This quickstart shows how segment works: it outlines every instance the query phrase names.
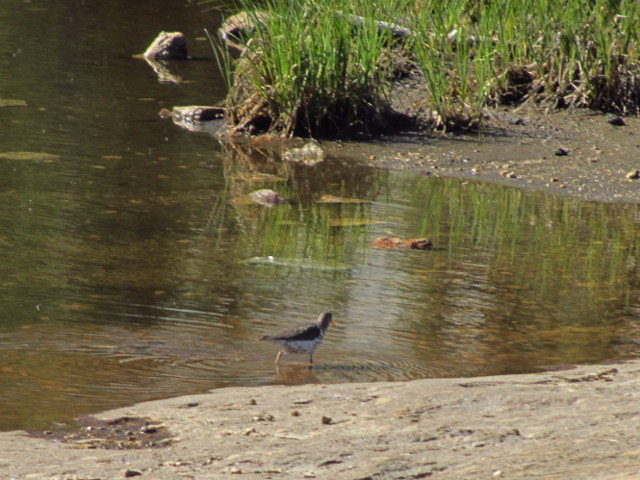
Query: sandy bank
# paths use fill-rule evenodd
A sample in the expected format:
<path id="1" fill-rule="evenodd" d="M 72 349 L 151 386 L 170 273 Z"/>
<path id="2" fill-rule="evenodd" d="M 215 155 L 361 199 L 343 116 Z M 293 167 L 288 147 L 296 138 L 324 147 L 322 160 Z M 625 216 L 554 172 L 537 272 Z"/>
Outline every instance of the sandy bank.
<path id="1" fill-rule="evenodd" d="M 434 379 L 397 383 L 252 387 L 219 389 L 210 393 L 144 403 L 100 414 L 98 418 L 146 417 L 154 427 L 164 427 L 172 437 L 165 447 L 109 450 L 80 439 L 67 443 L 45 438 L 35 438 L 23 432 L 0 433 L 0 470 L 2 478 L 103 479 L 133 477 L 160 479 L 194 478 L 199 479 L 249 478 L 254 479 L 410 479 L 427 478 L 442 479 L 509 478 L 608 479 L 640 477 L 640 361 L 612 365 L 593 365 L 546 373 L 459 379 Z"/>

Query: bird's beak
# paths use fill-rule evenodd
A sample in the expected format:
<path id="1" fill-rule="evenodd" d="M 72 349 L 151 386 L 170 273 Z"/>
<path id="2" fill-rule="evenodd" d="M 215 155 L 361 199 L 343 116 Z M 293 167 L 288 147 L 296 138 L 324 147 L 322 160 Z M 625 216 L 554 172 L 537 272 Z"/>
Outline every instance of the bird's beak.
<path id="1" fill-rule="evenodd" d="M 330 324 L 334 327 L 335 327 L 337 326 L 335 322 L 332 320 L 331 320 Z"/>

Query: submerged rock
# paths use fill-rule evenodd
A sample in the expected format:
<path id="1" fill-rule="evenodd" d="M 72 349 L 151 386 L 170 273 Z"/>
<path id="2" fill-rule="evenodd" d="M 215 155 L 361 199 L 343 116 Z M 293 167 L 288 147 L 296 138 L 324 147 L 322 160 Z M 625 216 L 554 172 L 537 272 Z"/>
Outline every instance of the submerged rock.
<path id="1" fill-rule="evenodd" d="M 276 192 L 272 190 L 268 189 L 261 189 L 250 193 L 247 197 L 255 202 L 255 203 L 266 206 L 270 206 L 277 205 L 285 203 L 285 198 Z"/>
<path id="2" fill-rule="evenodd" d="M 185 36 L 180 32 L 171 32 L 161 31 L 156 38 L 143 54 L 145 58 L 164 60 L 179 59 L 187 59 L 188 57 Z"/>
<path id="3" fill-rule="evenodd" d="M 213 134 L 217 131 L 222 124 L 226 112 L 224 108 L 208 106 L 176 106 L 170 111 L 166 109 L 160 110 L 159 115 L 163 118 L 169 118 L 177 125 L 192 131 L 206 131 Z"/>
<path id="4" fill-rule="evenodd" d="M 325 157 L 324 152 L 317 143 L 311 142 L 300 148 L 289 149 L 283 153 L 283 159 L 289 161 L 295 161 L 309 166 L 313 166 L 323 161 Z"/>
<path id="5" fill-rule="evenodd" d="M 249 193 L 248 198 L 257 204 L 270 207 L 274 205 L 279 205 L 285 203 L 285 198 L 276 192 L 272 190 L 268 189 L 262 189 Z"/>
<path id="6" fill-rule="evenodd" d="M 404 239 L 393 237 L 390 238 L 386 237 L 379 237 L 371 242 L 371 246 L 378 248 L 389 249 L 406 249 L 427 250 L 431 250 L 433 246 L 432 240 L 426 238 Z"/>

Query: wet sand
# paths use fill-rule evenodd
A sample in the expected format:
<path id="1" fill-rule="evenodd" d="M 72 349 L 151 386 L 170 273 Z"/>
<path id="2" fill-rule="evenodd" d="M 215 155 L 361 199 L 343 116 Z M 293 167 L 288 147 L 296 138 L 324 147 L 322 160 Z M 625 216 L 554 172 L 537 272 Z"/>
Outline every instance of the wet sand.
<path id="1" fill-rule="evenodd" d="M 462 134 L 434 134 L 397 136 L 385 142 L 343 144 L 340 148 L 340 155 L 349 155 L 384 168 L 408 170 L 422 175 L 448 176 L 500 183 L 516 187 L 540 190 L 561 195 L 572 195 L 579 198 L 604 202 L 640 202 L 640 179 L 627 177 L 640 168 L 640 119 L 635 117 L 624 118 L 625 126 L 617 126 L 610 123 L 610 116 L 585 110 L 547 112 L 539 108 L 525 107 L 517 110 L 510 109 L 492 110 L 478 133 Z"/>
<path id="2" fill-rule="evenodd" d="M 22 432 L 0 433 L 0 475 L 4 478 L 103 479 L 136 477 L 154 479 L 300 479 L 305 478 L 358 480 L 371 479 L 487 479 L 491 478 L 600 479 L 638 478 L 640 470 L 640 361 L 611 365 L 592 365 L 547 373 L 485 377 L 469 379 L 436 379 L 394 383 L 252 387 L 219 389 L 209 393 L 144 403 L 98 415 L 103 419 L 144 418 L 150 426 L 125 433 L 130 439 L 110 441 L 109 431 L 94 426 L 84 438 L 34 437 Z M 152 438 L 161 428 L 167 436 L 154 447 Z M 133 439 L 142 435 L 152 439 L 143 444 Z M 115 431 L 123 424 L 121 419 L 110 428 Z M 104 434 L 105 440 L 94 440 Z"/>

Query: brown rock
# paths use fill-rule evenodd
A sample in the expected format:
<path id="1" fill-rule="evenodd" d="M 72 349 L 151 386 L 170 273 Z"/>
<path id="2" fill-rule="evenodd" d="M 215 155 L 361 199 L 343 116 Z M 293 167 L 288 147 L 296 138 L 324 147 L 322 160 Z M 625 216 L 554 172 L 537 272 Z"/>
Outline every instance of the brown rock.
<path id="1" fill-rule="evenodd" d="M 188 57 L 185 36 L 180 32 L 171 32 L 161 31 L 156 38 L 143 54 L 144 57 L 150 59 L 162 60 L 187 59 Z"/>
<path id="2" fill-rule="evenodd" d="M 370 242 L 372 247 L 386 249 L 405 249 L 428 250 L 432 249 L 433 245 L 432 241 L 426 238 L 404 239 L 396 237 L 379 237 Z"/>

